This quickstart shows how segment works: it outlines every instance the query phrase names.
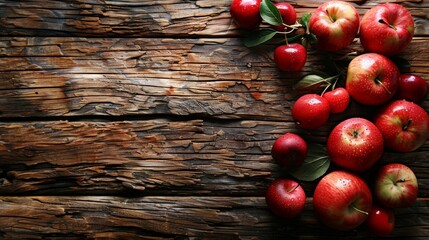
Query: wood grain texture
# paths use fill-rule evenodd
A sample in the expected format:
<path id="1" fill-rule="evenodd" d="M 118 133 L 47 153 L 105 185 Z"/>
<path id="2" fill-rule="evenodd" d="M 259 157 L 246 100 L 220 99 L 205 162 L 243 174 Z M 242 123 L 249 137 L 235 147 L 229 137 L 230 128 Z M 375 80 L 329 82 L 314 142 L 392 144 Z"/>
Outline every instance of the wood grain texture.
<path id="1" fill-rule="evenodd" d="M 304 214 L 297 220 L 290 222 L 286 222 L 272 215 L 266 208 L 264 198 L 258 197 L 152 197 L 130 198 L 101 196 L 97 197 L 44 197 L 0 197 L 0 233 L 2 238 L 7 239 L 160 239 L 260 239 L 322 239 L 326 238 L 335 239 L 367 239 L 371 236 L 363 226 L 352 232 L 341 232 L 331 231 L 319 223 L 312 210 L 311 198 L 307 201 Z M 429 216 L 428 211 L 429 199 L 419 199 L 411 208 L 396 209 L 396 228 L 388 239 L 425 239 L 428 235 Z"/>
<path id="2" fill-rule="evenodd" d="M 178 121 L 155 119 L 157 120 L 105 122 L 71 122 L 67 121 L 15 123 L 0 123 L 0 162 L 1 176 L 0 195 L 42 194 L 46 195 L 65 194 L 100 194 L 117 195 L 122 193 L 135 194 L 221 195 L 234 196 L 246 195 L 263 196 L 267 185 L 277 177 L 291 177 L 271 159 L 271 147 L 275 139 L 285 132 L 297 132 L 310 143 L 324 145 L 329 127 L 322 128 L 319 132 L 307 133 L 300 131 L 293 122 L 255 121 L 212 122 L 200 120 Z M 419 180 L 420 197 L 429 197 L 428 153 L 429 143 L 412 153 L 398 154 L 387 151 L 380 164 L 388 162 L 403 162 L 414 170 Z M 310 197 L 317 181 L 302 184 Z M 369 181 L 377 168 L 364 175 Z"/>
<path id="3" fill-rule="evenodd" d="M 22 1 L 0 0 L 0 239 L 300 239 L 367 239 L 371 237 L 363 226 L 351 232 L 334 232 L 320 225 L 312 210 L 311 198 L 316 182 L 301 182 L 308 196 L 304 214 L 297 221 L 287 222 L 272 215 L 265 204 L 264 195 L 267 185 L 277 177 L 291 177 L 273 161 L 270 155 L 271 145 L 277 137 L 286 132 L 298 132 L 311 144 L 324 144 L 331 128 L 341 120 L 353 116 L 371 116 L 374 110 L 353 103 L 346 113 L 332 116 L 327 124 L 316 131 L 304 132 L 291 120 L 290 109 L 297 95 L 290 87 L 302 76 L 314 70 L 328 71 L 327 59 L 311 49 L 306 66 L 301 73 L 285 74 L 275 68 L 272 55 L 275 43 L 250 49 L 243 46 L 242 34 L 233 23 L 229 13 L 230 0 L 154 0 L 123 0 L 117 1 L 95 0 L 26 0 Z M 388 239 L 426 239 L 429 234 L 429 140 L 423 147 L 412 153 L 400 154 L 387 151 L 379 165 L 394 162 L 405 163 L 415 171 L 419 181 L 419 200 L 408 208 L 396 209 L 396 230 Z M 429 79 L 429 2 L 421 0 L 400 1 L 413 15 L 416 25 L 416 35 L 410 47 L 400 56 L 410 62 L 411 68 L 407 70 Z M 322 0 L 292 1 L 299 17 L 314 10 Z M 384 1 L 347 0 L 356 6 L 361 16 L 371 7 Z M 375 168 L 362 176 L 370 183 L 375 173 Z M 348 50 L 362 51 L 357 40 Z M 422 105 L 429 111 L 429 98 Z"/>
<path id="4" fill-rule="evenodd" d="M 275 45 L 268 44 L 254 49 L 245 48 L 239 38 L 194 39 L 90 38 L 21 38 L 2 37 L 0 41 L 0 117 L 30 117 L 99 115 L 110 116 L 163 114 L 183 116 L 193 115 L 220 118 L 246 118 L 272 120 L 290 120 L 290 107 L 298 94 L 290 88 L 300 77 L 314 70 L 326 71 L 332 64 L 323 56 L 311 50 L 303 72 L 291 74 L 282 73 L 277 70 L 272 58 L 272 53 Z M 429 80 L 429 41 L 425 38 L 415 38 L 407 50 L 399 56 L 411 62 L 411 71 Z M 349 50 L 361 51 L 359 44 L 355 44 Z M 428 109 L 429 104 L 425 102 L 423 106 Z"/>
<path id="5" fill-rule="evenodd" d="M 209 0 L 187 1 L 176 0 L 142 1 L 131 1 L 127 0 L 119 1 L 89 0 L 81 1 L 76 0 L 70 1 L 39 0 L 19 1 L 0 0 L 0 35 L 21 35 L 30 36 L 34 35 L 45 36 L 93 36 L 97 37 L 104 36 L 145 36 L 152 37 L 161 35 L 166 36 L 238 36 L 240 33 L 231 19 L 229 11 L 230 0 L 221 0 L 213 1 Z M 427 13 L 429 8 L 427 1 L 419 0 L 412 1 L 395 1 L 407 7 L 415 19 L 417 36 L 429 35 L 429 22 Z M 298 17 L 311 12 L 320 5 L 321 1 L 315 0 L 307 1 L 291 1 L 292 5 L 296 8 Z M 386 1 L 373 1 L 351 0 L 362 17 L 369 8 Z"/>

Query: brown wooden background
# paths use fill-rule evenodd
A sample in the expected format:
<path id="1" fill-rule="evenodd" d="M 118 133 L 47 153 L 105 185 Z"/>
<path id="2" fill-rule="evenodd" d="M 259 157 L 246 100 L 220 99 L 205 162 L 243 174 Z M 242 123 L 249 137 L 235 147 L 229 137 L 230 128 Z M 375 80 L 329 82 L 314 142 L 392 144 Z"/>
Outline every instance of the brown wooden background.
<path id="1" fill-rule="evenodd" d="M 354 104 L 345 114 L 332 116 L 328 124 L 317 131 L 303 132 L 291 121 L 290 108 L 297 96 L 290 88 L 300 77 L 313 70 L 324 70 L 324 59 L 312 49 L 302 73 L 284 74 L 275 69 L 272 54 L 275 45 L 268 44 L 254 49 L 244 47 L 241 33 L 232 22 L 229 13 L 230 0 L 186 0 L 132 1 L 76 0 L 64 1 L 42 0 L 14 1 L 0 0 L 0 238 L 5 239 L 314 239 L 330 238 L 365 239 L 371 237 L 363 227 L 351 232 L 334 232 L 320 225 L 312 212 L 311 195 L 316 182 L 303 184 L 308 197 L 305 213 L 296 221 L 286 222 L 272 215 L 266 208 L 264 194 L 267 185 L 276 177 L 288 177 L 271 159 L 270 152 L 273 141 L 284 132 L 298 132 L 310 142 L 323 144 L 330 129 L 341 120 L 353 116 L 369 116 L 367 110 Z M 382 162 L 404 162 L 416 172 L 420 186 L 419 199 L 412 207 L 396 210 L 396 228 L 390 238 L 425 239 L 429 238 L 429 141 L 416 152 L 404 154 L 386 152 Z M 429 2 L 421 0 L 398 1 L 408 8 L 415 19 L 416 31 L 414 41 L 401 56 L 411 63 L 410 71 L 429 79 Z M 299 15 L 312 11 L 324 1 L 291 1 Z M 382 1 L 351 1 L 361 14 Z M 358 41 L 351 48 L 361 50 Z M 429 99 L 422 106 L 429 111 Z"/>

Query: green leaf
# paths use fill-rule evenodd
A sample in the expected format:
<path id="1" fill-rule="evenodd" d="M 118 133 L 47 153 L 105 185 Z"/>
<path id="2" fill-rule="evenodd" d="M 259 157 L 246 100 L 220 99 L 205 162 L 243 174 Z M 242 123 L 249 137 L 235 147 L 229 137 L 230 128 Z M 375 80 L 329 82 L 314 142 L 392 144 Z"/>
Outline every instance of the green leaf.
<path id="1" fill-rule="evenodd" d="M 302 39 L 302 35 L 297 35 L 293 36 L 288 38 L 287 37 L 288 43 L 292 43 L 297 42 Z"/>
<path id="2" fill-rule="evenodd" d="M 290 175 L 301 181 L 313 181 L 324 175 L 327 171 L 330 165 L 330 160 L 327 154 L 326 149 L 323 145 L 319 144 L 313 144 L 308 146 L 308 153 L 306 158 L 301 166 L 288 171 Z"/>
<path id="3" fill-rule="evenodd" d="M 304 14 L 301 18 L 301 23 L 306 30 L 309 26 L 309 20 L 311 16 L 311 14 L 309 13 Z"/>
<path id="4" fill-rule="evenodd" d="M 287 42 L 290 43 L 300 42 L 299 41 L 304 37 L 301 35 L 297 35 L 287 38 Z M 283 44 L 286 44 L 286 40 L 284 39 L 281 40 L 277 43 L 281 45 Z"/>
<path id="5" fill-rule="evenodd" d="M 275 31 L 271 29 L 260 29 L 250 33 L 250 35 L 246 38 L 244 40 L 244 45 L 247 47 L 253 47 L 261 44 L 266 42 L 271 39 L 276 35 L 277 31 Z"/>
<path id="6" fill-rule="evenodd" d="M 305 34 L 304 34 L 301 40 L 302 45 L 307 48 L 311 47 L 309 46 L 312 45 L 316 45 L 317 43 L 317 38 L 315 34 L 311 33 L 307 33 Z"/>
<path id="7" fill-rule="evenodd" d="M 307 35 L 307 38 L 311 45 L 316 45 L 318 42 L 317 36 L 315 34 L 311 33 Z"/>
<path id="8" fill-rule="evenodd" d="M 283 21 L 279 11 L 275 5 L 269 0 L 263 0 L 260 5 L 260 15 L 265 22 L 274 26 L 278 26 L 283 24 Z"/>
<path id="9" fill-rule="evenodd" d="M 294 90 L 301 91 L 315 91 L 320 88 L 324 88 L 331 84 L 331 80 L 332 81 L 339 77 L 337 76 L 329 77 L 325 77 L 315 74 L 310 74 L 306 75 L 297 82 L 293 87 Z"/>

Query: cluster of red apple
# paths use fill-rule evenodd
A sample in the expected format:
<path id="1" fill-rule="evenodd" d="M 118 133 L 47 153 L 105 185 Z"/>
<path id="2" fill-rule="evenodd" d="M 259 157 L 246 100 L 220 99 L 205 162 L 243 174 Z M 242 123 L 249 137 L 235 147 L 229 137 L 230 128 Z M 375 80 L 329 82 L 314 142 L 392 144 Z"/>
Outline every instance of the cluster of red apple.
<path id="1" fill-rule="evenodd" d="M 356 228 L 366 221 L 370 230 L 379 235 L 386 235 L 393 231 L 394 223 L 393 208 L 410 206 L 417 198 L 418 186 L 416 177 L 412 170 L 402 163 L 392 163 L 379 167 L 372 189 L 360 175 L 374 167 L 382 157 L 386 148 L 398 152 L 409 152 L 414 151 L 423 145 L 429 136 L 429 115 L 419 104 L 428 96 L 428 84 L 422 77 L 411 74 L 402 74 L 395 63 L 389 57 L 402 52 L 411 42 L 414 32 L 414 21 L 407 9 L 401 5 L 390 3 L 379 4 L 367 11 L 361 19 L 353 4 L 341 1 L 330 1 L 321 5 L 300 24 L 296 23 L 296 14 L 292 5 L 283 2 L 274 4 L 267 0 L 233 0 L 230 10 L 233 18 L 238 26 L 244 29 L 257 29 L 263 19 L 275 30 L 265 30 L 247 43 L 250 47 L 265 42 L 281 31 L 286 35 L 296 29 L 298 25 L 307 27 L 305 36 L 298 36 L 301 40 L 310 36 L 318 39 L 314 46 L 321 52 L 334 53 L 349 46 L 358 34 L 365 53 L 353 58 L 348 65 L 345 79 L 345 87 L 339 87 L 321 94 L 308 93 L 299 97 L 292 107 L 292 116 L 300 128 L 311 131 L 320 127 L 327 122 L 331 114 L 345 112 L 351 99 L 364 106 L 372 106 L 378 109 L 377 113 L 370 119 L 359 117 L 348 118 L 337 125 L 331 130 L 326 143 L 327 156 L 340 169 L 328 173 L 318 182 L 313 195 L 313 207 L 320 220 L 329 227 L 339 230 L 350 230 Z M 267 206 L 276 214 L 287 219 L 297 218 L 304 209 L 306 195 L 298 182 L 290 179 L 277 179 L 267 187 L 266 198 Z M 308 157 L 308 147 L 306 142 L 299 134 L 287 133 L 277 138 L 272 147 L 272 157 L 280 165 L 288 169 L 299 169 Z M 286 37 L 286 44 L 277 47 L 274 52 L 274 60 L 281 71 L 300 71 L 306 62 L 306 48 L 298 43 L 289 43 Z M 335 86 L 339 77 L 322 78 L 321 76 L 311 76 L 304 79 L 312 85 L 325 82 Z"/>

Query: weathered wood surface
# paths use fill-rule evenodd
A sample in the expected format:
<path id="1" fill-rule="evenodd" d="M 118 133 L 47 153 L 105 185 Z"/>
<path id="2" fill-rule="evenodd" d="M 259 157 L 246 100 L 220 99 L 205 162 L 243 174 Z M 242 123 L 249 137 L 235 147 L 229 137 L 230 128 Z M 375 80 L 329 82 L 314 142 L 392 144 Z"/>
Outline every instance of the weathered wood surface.
<path id="1" fill-rule="evenodd" d="M 0 197 L 0 215 L 1 237 L 5 239 L 161 239 L 232 239 L 259 239 L 367 239 L 372 237 L 363 226 L 352 232 L 328 232 L 317 220 L 312 210 L 311 199 L 307 201 L 304 214 L 298 219 L 292 222 L 281 221 L 267 210 L 264 198 L 260 197 L 148 197 L 132 198 L 97 196 L 79 197 L 36 197 Z M 427 212 L 429 199 L 420 199 L 411 207 L 396 210 L 396 228 L 390 239 L 426 239 L 429 234 L 429 216 Z"/>
<path id="2" fill-rule="evenodd" d="M 230 0 L 168 1 L 104 1 L 100 0 L 44 1 L 40 0 L 18 1 L 0 0 L 0 239 L 211 239 L 366 239 L 370 237 L 364 228 L 351 232 L 330 231 L 319 223 L 313 214 L 310 197 L 303 217 L 292 223 L 287 223 L 271 214 L 266 208 L 263 196 L 267 185 L 276 177 L 289 176 L 274 163 L 270 156 L 271 145 L 278 136 L 289 131 L 298 132 L 310 142 L 324 144 L 329 131 L 338 121 L 351 116 L 370 116 L 371 111 L 355 104 L 344 114 L 332 116 L 328 124 L 317 131 L 303 132 L 291 121 L 290 108 L 297 95 L 290 88 L 301 76 L 313 70 L 324 70 L 325 59 L 311 49 L 303 73 L 281 74 L 274 66 L 272 56 L 273 44 L 251 49 L 243 46 L 241 33 L 232 22 L 228 11 Z M 386 152 L 381 163 L 404 162 L 415 171 L 420 183 L 419 199 L 412 207 L 396 210 L 397 225 L 391 239 L 426 239 L 429 234 L 429 141 L 416 152 L 405 154 Z M 398 1 L 410 10 L 416 22 L 416 35 L 410 47 L 401 56 L 411 62 L 410 71 L 429 79 L 429 2 L 420 0 Z M 299 16 L 315 9 L 323 1 L 310 0 L 292 2 Z M 383 1 L 350 0 L 362 16 L 367 9 Z M 307 195 L 311 197 L 316 182 L 303 183 Z M 350 49 L 360 51 L 359 43 L 355 43 Z M 374 172 L 368 172 L 363 176 L 370 180 Z M 422 106 L 429 110 L 428 98 Z"/>
<path id="3" fill-rule="evenodd" d="M 301 76 L 314 70 L 325 70 L 327 59 L 314 51 L 310 52 L 305 68 L 302 72 L 294 74 L 285 74 L 277 71 L 272 58 L 273 45 L 267 45 L 254 49 L 245 48 L 240 39 L 232 38 L 201 39 L 117 38 L 51 38 L 1 37 L 0 42 L 0 92 L 0 117 L 69 116 L 92 115 L 137 115 L 146 114 L 192 115 L 221 118 L 246 118 L 272 120 L 290 120 L 290 107 L 297 94 L 290 88 Z M 412 67 L 409 71 L 418 73 L 424 78 L 429 79 L 429 40 L 425 38 L 415 38 L 405 53 L 399 55 L 409 61 Z M 350 50 L 361 50 L 358 43 Z M 428 108 L 429 104 L 425 102 L 423 107 Z"/>
<path id="4" fill-rule="evenodd" d="M 228 195 L 263 195 L 268 184 L 277 177 L 291 177 L 272 160 L 270 153 L 273 141 L 283 133 L 299 131 L 294 122 L 254 121 L 210 122 L 200 120 L 184 121 L 157 120 L 106 122 L 70 122 L 66 121 L 15 123 L 0 123 L 0 167 L 2 174 L 0 193 L 6 195 L 21 194 L 99 194 L 115 195 L 125 192 L 132 194 L 168 194 L 191 195 L 195 194 Z M 415 152 L 404 154 L 386 153 L 382 161 L 387 162 L 395 161 L 405 163 L 414 170 L 419 180 L 421 197 L 429 197 L 429 162 L 429 143 Z M 327 132 L 327 128 L 319 132 L 310 134 L 300 133 L 309 142 L 324 145 Z M 312 195 L 314 183 L 303 183 L 308 195 Z"/>
<path id="5" fill-rule="evenodd" d="M 213 36 L 239 36 L 239 32 L 236 26 L 232 23 L 229 12 L 230 0 L 209 0 L 187 1 L 176 0 L 142 1 L 106 1 L 102 0 L 86 1 L 60 1 L 46 0 L 16 1 L 0 0 L 0 34 L 7 35 L 79 36 L 151 36 Z M 418 0 L 394 2 L 400 2 L 410 10 L 416 22 L 416 36 L 428 35 L 429 21 L 427 14 L 429 7 L 428 1 Z M 290 1 L 297 10 L 298 17 L 305 13 L 310 13 L 323 2 L 319 0 L 309 0 L 305 1 Z M 350 0 L 357 8 L 361 16 L 371 7 L 386 1 L 378 0 L 374 1 L 356 0 Z"/>

